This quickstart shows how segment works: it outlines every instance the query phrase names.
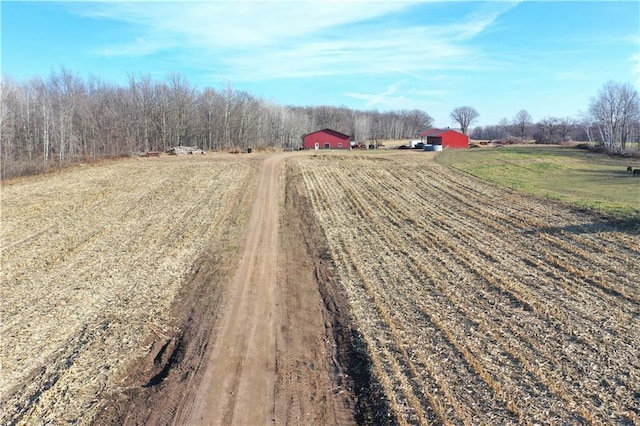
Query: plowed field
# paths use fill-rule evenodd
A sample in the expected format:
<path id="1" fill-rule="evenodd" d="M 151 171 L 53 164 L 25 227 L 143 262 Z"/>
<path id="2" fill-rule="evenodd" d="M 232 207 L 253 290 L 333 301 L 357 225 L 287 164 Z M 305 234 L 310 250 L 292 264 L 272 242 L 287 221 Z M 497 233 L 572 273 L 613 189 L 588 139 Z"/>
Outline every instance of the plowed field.
<path id="1" fill-rule="evenodd" d="M 0 424 L 239 424 L 348 424 L 371 421 L 405 424 L 640 424 L 640 223 L 613 219 L 493 186 L 433 162 L 433 154 L 411 152 L 367 155 L 312 153 L 297 154 L 222 155 L 122 160 L 9 182 L 2 187 L 0 319 Z"/>
<path id="2" fill-rule="evenodd" d="M 348 296 L 356 325 L 367 343 L 374 372 L 389 399 L 390 414 L 400 423 L 503 424 L 539 423 L 544 424 L 640 424 L 640 224 L 601 218 L 489 185 L 429 161 L 426 156 L 389 157 L 317 156 L 298 160 L 318 223 L 323 229 L 343 287 Z"/>

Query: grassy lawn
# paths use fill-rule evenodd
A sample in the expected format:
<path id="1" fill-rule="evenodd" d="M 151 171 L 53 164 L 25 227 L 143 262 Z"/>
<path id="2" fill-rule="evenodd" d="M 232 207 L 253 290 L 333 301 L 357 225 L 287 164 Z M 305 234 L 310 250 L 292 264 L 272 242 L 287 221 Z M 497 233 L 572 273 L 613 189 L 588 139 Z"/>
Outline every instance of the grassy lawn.
<path id="1" fill-rule="evenodd" d="M 640 160 L 617 158 L 564 146 L 529 145 L 463 150 L 447 150 L 438 155 L 438 162 L 463 171 L 472 175 L 510 188 L 564 202 L 583 208 L 587 208 L 620 216 L 640 216 L 640 179 L 626 172 L 626 166 L 631 165 L 635 168 L 640 168 Z"/>

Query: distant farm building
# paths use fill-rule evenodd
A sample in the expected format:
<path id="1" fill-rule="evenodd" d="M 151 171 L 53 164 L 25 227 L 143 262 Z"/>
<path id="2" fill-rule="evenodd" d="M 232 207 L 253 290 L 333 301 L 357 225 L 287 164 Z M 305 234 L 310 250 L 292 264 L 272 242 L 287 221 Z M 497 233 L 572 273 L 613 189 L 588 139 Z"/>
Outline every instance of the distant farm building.
<path id="1" fill-rule="evenodd" d="M 440 145 L 447 148 L 468 148 L 469 142 L 469 137 L 455 130 L 449 129 L 430 129 L 421 133 L 420 136 L 425 145 Z"/>
<path id="2" fill-rule="evenodd" d="M 304 149 L 350 149 L 350 136 L 344 134 L 330 129 L 324 129 L 305 135 L 303 138 L 303 145 Z"/>

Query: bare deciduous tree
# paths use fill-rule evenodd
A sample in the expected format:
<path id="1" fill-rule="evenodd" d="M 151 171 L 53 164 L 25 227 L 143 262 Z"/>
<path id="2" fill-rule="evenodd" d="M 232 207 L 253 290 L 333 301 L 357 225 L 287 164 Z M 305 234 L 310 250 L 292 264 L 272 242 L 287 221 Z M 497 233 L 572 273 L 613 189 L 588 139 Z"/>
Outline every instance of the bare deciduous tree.
<path id="1" fill-rule="evenodd" d="M 558 134 L 561 141 L 565 141 L 570 140 L 570 136 L 571 132 L 575 129 L 576 125 L 576 120 L 570 117 L 559 118 L 558 129 Z"/>
<path id="2" fill-rule="evenodd" d="M 218 112 L 216 106 L 216 102 L 217 94 L 213 88 L 207 88 L 199 95 L 197 103 L 199 130 L 198 131 L 200 145 L 207 150 L 218 149 L 216 134 L 215 130 L 217 125 Z"/>
<path id="3" fill-rule="evenodd" d="M 640 121 L 640 97 L 637 90 L 629 83 L 624 84 L 610 81 L 605 84 L 596 97 L 592 98 L 589 108 L 589 113 L 598 127 L 602 141 L 607 149 L 614 151 L 624 151 L 627 143 L 637 136 L 634 131 Z"/>
<path id="4" fill-rule="evenodd" d="M 463 134 L 467 135 L 467 131 L 470 125 L 479 117 L 479 113 L 472 107 L 468 106 L 461 106 L 463 107 L 458 107 L 453 110 L 450 115 L 454 122 L 458 123 Z"/>
<path id="5" fill-rule="evenodd" d="M 194 130 L 195 102 L 195 90 L 182 74 L 171 74 L 168 79 L 169 80 L 168 103 L 168 115 L 170 136 L 169 141 L 171 146 L 186 145 L 190 145 L 193 137 Z"/>
<path id="6" fill-rule="evenodd" d="M 577 123 L 581 130 L 583 135 L 586 136 L 586 140 L 589 142 L 594 142 L 594 132 L 595 126 L 592 119 L 589 114 L 580 113 Z M 584 140 L 584 138 L 580 140 Z"/>
<path id="7" fill-rule="evenodd" d="M 407 134 L 411 136 L 417 135 L 426 129 L 431 128 L 433 121 L 432 117 L 425 112 L 417 109 L 414 109 L 409 111 L 402 111 L 403 117 L 402 121 L 406 127 L 403 132 L 403 134 Z"/>
<path id="8" fill-rule="evenodd" d="M 524 142 L 525 136 L 527 136 L 533 123 L 531 115 L 526 110 L 522 109 L 516 114 L 513 120 L 513 128 L 515 129 L 517 136 L 521 138 L 521 142 Z"/>
<path id="9" fill-rule="evenodd" d="M 364 114 L 358 114 L 354 119 L 354 128 L 352 138 L 357 142 L 363 142 L 369 140 L 371 137 L 371 116 Z"/>
<path id="10" fill-rule="evenodd" d="M 152 149 L 153 121 L 154 96 L 153 91 L 153 83 L 150 74 L 141 74 L 137 77 L 133 74 L 129 74 L 129 86 L 134 104 L 131 112 L 133 121 L 135 120 L 136 133 L 138 140 L 142 139 L 144 151 L 148 151 Z"/>
<path id="11" fill-rule="evenodd" d="M 542 143 L 547 144 L 556 143 L 561 140 L 560 134 L 561 120 L 555 117 L 545 117 L 539 121 L 536 125 L 536 132 L 534 136 L 537 143 Z"/>

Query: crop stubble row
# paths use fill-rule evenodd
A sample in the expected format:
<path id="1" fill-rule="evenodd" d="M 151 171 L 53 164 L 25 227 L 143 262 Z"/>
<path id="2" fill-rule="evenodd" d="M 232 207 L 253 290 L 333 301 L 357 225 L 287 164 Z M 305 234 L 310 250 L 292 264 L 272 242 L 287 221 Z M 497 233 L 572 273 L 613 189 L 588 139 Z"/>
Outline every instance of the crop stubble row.
<path id="1" fill-rule="evenodd" d="M 316 156 L 298 160 L 320 225 L 324 230 L 356 320 L 372 354 L 373 369 L 390 400 L 390 406 L 402 423 L 424 423 L 432 420 L 456 423 L 543 421 L 610 423 L 625 422 L 640 423 L 640 325 L 639 316 L 640 238 L 594 216 L 488 185 L 445 168 L 422 157 L 404 160 Z"/>
<path id="2" fill-rule="evenodd" d="M 132 357 L 145 355 L 144 341 L 154 334 L 162 335 L 171 321 L 167 314 L 174 297 L 197 258 L 205 250 L 225 250 L 223 234 L 233 231 L 239 217 L 245 213 L 241 198 L 253 185 L 254 170 L 249 163 L 150 159 L 127 161 L 63 172 L 51 177 L 29 179 L 3 188 L 1 317 L 0 332 L 2 336 L 0 392 L 2 396 L 2 422 L 40 423 L 81 420 L 88 422 L 93 416 L 100 393 L 118 386 L 114 381 L 119 367 Z"/>

